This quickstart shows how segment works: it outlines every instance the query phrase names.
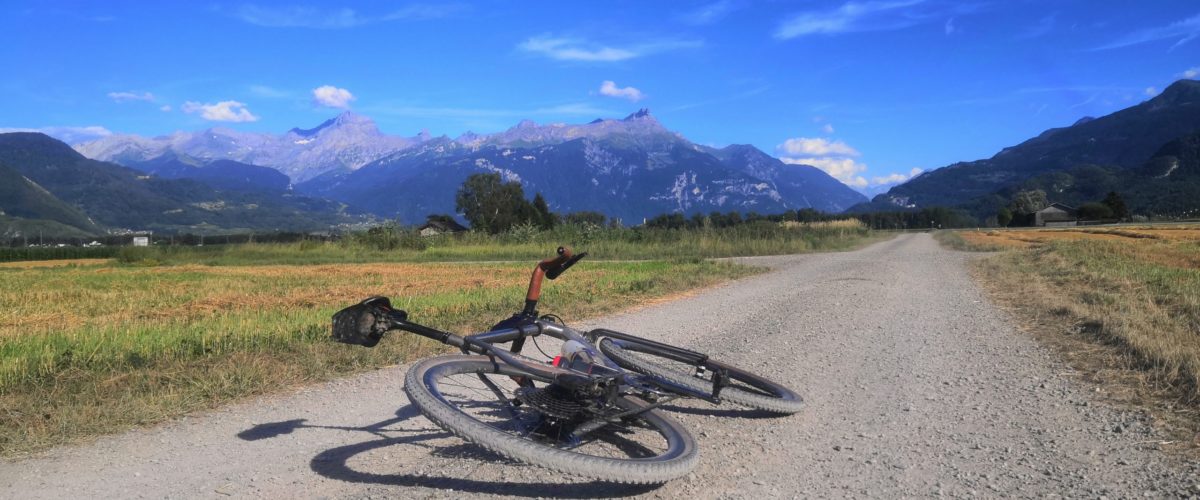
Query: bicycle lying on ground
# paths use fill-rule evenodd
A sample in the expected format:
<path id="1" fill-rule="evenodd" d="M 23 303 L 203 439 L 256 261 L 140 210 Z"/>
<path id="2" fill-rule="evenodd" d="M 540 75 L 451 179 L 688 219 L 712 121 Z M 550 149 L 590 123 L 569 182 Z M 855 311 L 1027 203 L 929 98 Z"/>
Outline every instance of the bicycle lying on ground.
<path id="1" fill-rule="evenodd" d="M 461 336 L 411 322 L 406 312 L 392 307 L 387 297 L 372 297 L 333 315 L 332 337 L 339 342 L 373 347 L 390 330 L 401 330 L 421 335 L 460 349 L 463 355 L 438 356 L 417 362 L 408 370 L 404 384 L 406 394 L 428 419 L 458 436 L 511 459 L 593 479 L 630 483 L 661 483 L 687 474 L 698 464 L 698 448 L 692 435 L 660 407 L 681 398 L 698 398 L 716 404 L 726 401 L 778 415 L 789 415 L 800 410 L 803 400 L 785 387 L 748 372 L 714 360 L 703 354 L 608 329 L 581 332 L 568 327 L 555 315 L 539 315 L 537 308 L 543 279 L 555 279 L 585 256 L 560 247 L 556 257 L 538 262 L 531 277 L 523 310 L 483 333 Z M 562 340 L 561 354 L 548 363 L 521 355 L 526 340 L 544 335 Z"/>

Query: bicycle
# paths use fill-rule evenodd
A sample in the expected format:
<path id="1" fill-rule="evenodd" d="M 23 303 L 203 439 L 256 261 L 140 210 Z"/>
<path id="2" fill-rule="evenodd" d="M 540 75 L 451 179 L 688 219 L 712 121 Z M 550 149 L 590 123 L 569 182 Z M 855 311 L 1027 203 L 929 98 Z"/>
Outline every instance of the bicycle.
<path id="1" fill-rule="evenodd" d="M 405 311 L 393 308 L 388 298 L 376 295 L 333 315 L 332 335 L 338 342 L 373 347 L 391 330 L 400 330 L 427 337 L 459 349 L 463 354 L 432 357 L 413 364 L 406 374 L 403 390 L 429 420 L 461 438 L 518 461 L 597 480 L 630 483 L 662 483 L 689 473 L 700 460 L 695 438 L 660 407 L 682 398 L 699 398 L 714 404 L 728 401 L 776 415 L 789 415 L 801 409 L 802 399 L 792 391 L 772 381 L 712 359 L 704 354 L 604 328 L 581 332 L 571 328 L 555 315 L 540 315 L 537 310 L 543 279 L 554 280 L 586 255 L 559 246 L 556 257 L 542 260 L 533 269 L 522 310 L 483 333 L 461 336 L 412 322 Z M 537 337 L 544 335 L 564 341 L 559 355 L 547 362 L 521 355 L 527 338 L 540 350 Z M 510 344 L 507 350 L 497 344 Z"/>

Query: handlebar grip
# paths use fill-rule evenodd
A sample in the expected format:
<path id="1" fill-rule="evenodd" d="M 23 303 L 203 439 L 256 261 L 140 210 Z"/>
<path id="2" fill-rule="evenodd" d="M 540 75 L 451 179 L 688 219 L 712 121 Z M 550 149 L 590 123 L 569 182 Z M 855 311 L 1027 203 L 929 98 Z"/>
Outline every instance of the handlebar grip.
<path id="1" fill-rule="evenodd" d="M 587 252 L 583 252 L 573 256 L 557 267 L 551 269 L 546 272 L 546 278 L 553 280 L 556 278 L 580 260 L 587 256 Z"/>

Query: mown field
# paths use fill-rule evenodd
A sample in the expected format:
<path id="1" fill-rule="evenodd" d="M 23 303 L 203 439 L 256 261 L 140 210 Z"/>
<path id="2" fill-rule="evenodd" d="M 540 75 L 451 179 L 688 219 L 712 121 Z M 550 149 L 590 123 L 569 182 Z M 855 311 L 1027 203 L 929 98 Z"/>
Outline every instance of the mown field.
<path id="1" fill-rule="evenodd" d="M 1114 371 L 1126 366 L 1141 374 L 1133 381 L 1143 396 L 1155 395 L 1186 403 L 1183 407 L 1170 402 L 1160 403 L 1169 413 L 1200 423 L 1195 407 L 1200 404 L 1200 225 L 1171 226 L 1123 226 L 1096 228 L 1045 229 L 942 232 L 938 237 L 948 245 L 966 249 L 1001 251 L 979 262 L 980 275 L 989 289 L 1018 315 L 1036 325 L 1049 326 L 1104 347 L 1101 358 L 1080 361 L 1101 363 L 1097 371 Z"/>
<path id="2" fill-rule="evenodd" d="M 365 369 L 403 362 L 441 349 L 434 342 L 408 335 L 394 335 L 373 349 L 335 344 L 328 339 L 330 315 L 340 308 L 374 294 L 389 295 L 396 306 L 408 310 L 415 321 L 461 333 L 479 331 L 520 309 L 530 266 L 513 264 L 408 264 L 382 263 L 303 266 L 169 266 L 142 268 L 107 264 L 59 267 L 0 268 L 0 418 L 0 450 L 8 456 L 87 436 L 160 420 L 227 401 Z M 706 262 L 647 262 L 643 263 L 583 263 L 544 288 L 543 309 L 573 320 L 633 306 L 645 301 L 753 273 L 751 268 Z"/>
<path id="3" fill-rule="evenodd" d="M 242 398 L 410 360 L 443 350 L 443 346 L 411 335 L 392 335 L 373 350 L 329 341 L 329 317 L 340 308 L 371 295 L 387 295 L 417 322 L 460 333 L 480 331 L 520 309 L 532 262 L 550 255 L 561 240 L 610 262 L 589 258 L 544 288 L 542 309 L 574 322 L 761 271 L 750 267 L 704 261 L 701 257 L 781 253 L 854 248 L 879 238 L 855 222 L 713 231 L 662 231 L 643 233 L 566 234 L 562 231 L 500 236 L 465 235 L 452 238 L 413 240 L 411 233 L 397 232 L 336 242 L 121 249 L 114 258 L 0 263 L 0 456 L 11 457 L 92 436 L 159 421 Z"/>

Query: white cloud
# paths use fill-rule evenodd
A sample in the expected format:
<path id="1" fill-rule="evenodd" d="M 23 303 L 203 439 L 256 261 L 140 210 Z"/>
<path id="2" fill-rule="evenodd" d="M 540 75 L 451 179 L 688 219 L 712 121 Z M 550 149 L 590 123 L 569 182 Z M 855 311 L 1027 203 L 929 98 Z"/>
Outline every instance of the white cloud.
<path id="1" fill-rule="evenodd" d="M 889 30 L 900 29 L 915 25 L 922 20 L 920 16 L 904 15 L 903 9 L 923 3 L 923 0 L 884 1 L 848 2 L 833 10 L 802 12 L 791 17 L 779 25 L 774 34 L 776 39 L 789 39 L 807 35 Z"/>
<path id="2" fill-rule="evenodd" d="M 448 16 L 463 9 L 460 4 L 411 4 L 394 11 L 380 15 L 364 15 L 353 9 L 347 8 L 336 8 L 324 9 L 308 6 L 261 6 L 253 4 L 245 4 L 236 9 L 232 15 L 244 22 L 258 26 L 269 27 L 329 29 L 341 29 L 388 21 L 430 19 Z"/>
<path id="3" fill-rule="evenodd" d="M 139 101 L 152 102 L 156 100 L 155 96 L 149 92 L 144 92 L 140 93 L 134 92 L 109 92 L 107 96 L 114 101 L 119 103 L 133 101 Z"/>
<path id="4" fill-rule="evenodd" d="M 601 95 L 626 99 L 636 102 L 646 97 L 640 90 L 631 86 L 623 87 L 619 87 L 612 81 L 604 81 L 601 85 L 599 91 Z"/>
<path id="5" fill-rule="evenodd" d="M 862 188 L 868 186 L 869 182 L 859 174 L 866 170 L 867 166 L 851 158 L 835 157 L 809 157 L 794 158 L 784 157 L 780 160 L 788 164 L 813 166 L 825 172 L 839 181 L 851 187 Z"/>
<path id="6" fill-rule="evenodd" d="M 955 33 L 959 31 L 955 24 L 955 18 L 950 16 L 947 20 L 944 26 L 944 32 L 947 36 Z"/>
<path id="7" fill-rule="evenodd" d="M 701 47 L 702 42 L 692 40 L 659 40 L 622 47 L 615 47 L 593 43 L 581 39 L 545 36 L 530 38 L 518 45 L 519 49 L 551 58 L 556 60 L 590 62 L 617 62 L 673 50 Z"/>
<path id="8" fill-rule="evenodd" d="M 1152 86 L 1148 87 L 1143 90 L 1144 95 L 1145 95 L 1149 97 L 1153 97 L 1159 94 L 1159 90 Z"/>
<path id="9" fill-rule="evenodd" d="M 76 144 L 93 140 L 112 135 L 111 131 L 101 126 L 53 126 L 51 127 L 29 128 L 0 128 L 0 133 L 23 132 L 34 132 L 46 134 L 69 144 Z"/>
<path id="10" fill-rule="evenodd" d="M 170 112 L 172 109 L 173 108 L 169 105 L 164 105 L 159 108 L 161 112 Z"/>
<path id="11" fill-rule="evenodd" d="M 827 134 L 832 134 L 836 131 L 835 130 L 831 123 L 827 123 L 822 126 L 822 131 Z"/>
<path id="12" fill-rule="evenodd" d="M 788 139 L 776 148 L 789 156 L 804 156 L 808 157 L 823 156 L 860 156 L 858 151 L 841 141 L 832 141 L 822 138 L 806 138 L 802 137 Z"/>
<path id="13" fill-rule="evenodd" d="M 1200 76 L 1200 66 L 1196 67 L 1190 68 L 1177 75 L 1183 78 L 1190 79 L 1194 79 L 1198 76 Z"/>
<path id="14" fill-rule="evenodd" d="M 356 97 L 347 90 L 329 85 L 325 85 L 312 90 L 313 101 L 316 105 L 331 108 L 348 109 L 350 102 L 356 100 Z"/>
<path id="15" fill-rule="evenodd" d="M 207 120 L 213 121 L 234 122 L 251 122 L 259 120 L 259 117 L 254 115 L 246 108 L 244 103 L 230 100 L 231 101 L 222 101 L 215 104 L 202 104 L 197 102 L 189 101 L 185 102 L 181 109 L 186 113 L 200 113 L 201 117 Z"/>
<path id="16" fill-rule="evenodd" d="M 1190 18 L 1185 19 L 1163 26 L 1138 30 L 1130 33 L 1108 44 L 1097 47 L 1092 50 L 1108 50 L 1162 40 L 1177 40 L 1169 49 L 1176 48 L 1200 36 L 1200 13 Z"/>
<path id="17" fill-rule="evenodd" d="M 924 172 L 924 170 L 920 168 L 912 168 L 908 174 L 898 173 L 893 173 L 889 175 L 880 177 L 876 176 L 871 178 L 871 184 L 876 186 L 891 185 L 902 183 Z"/>

